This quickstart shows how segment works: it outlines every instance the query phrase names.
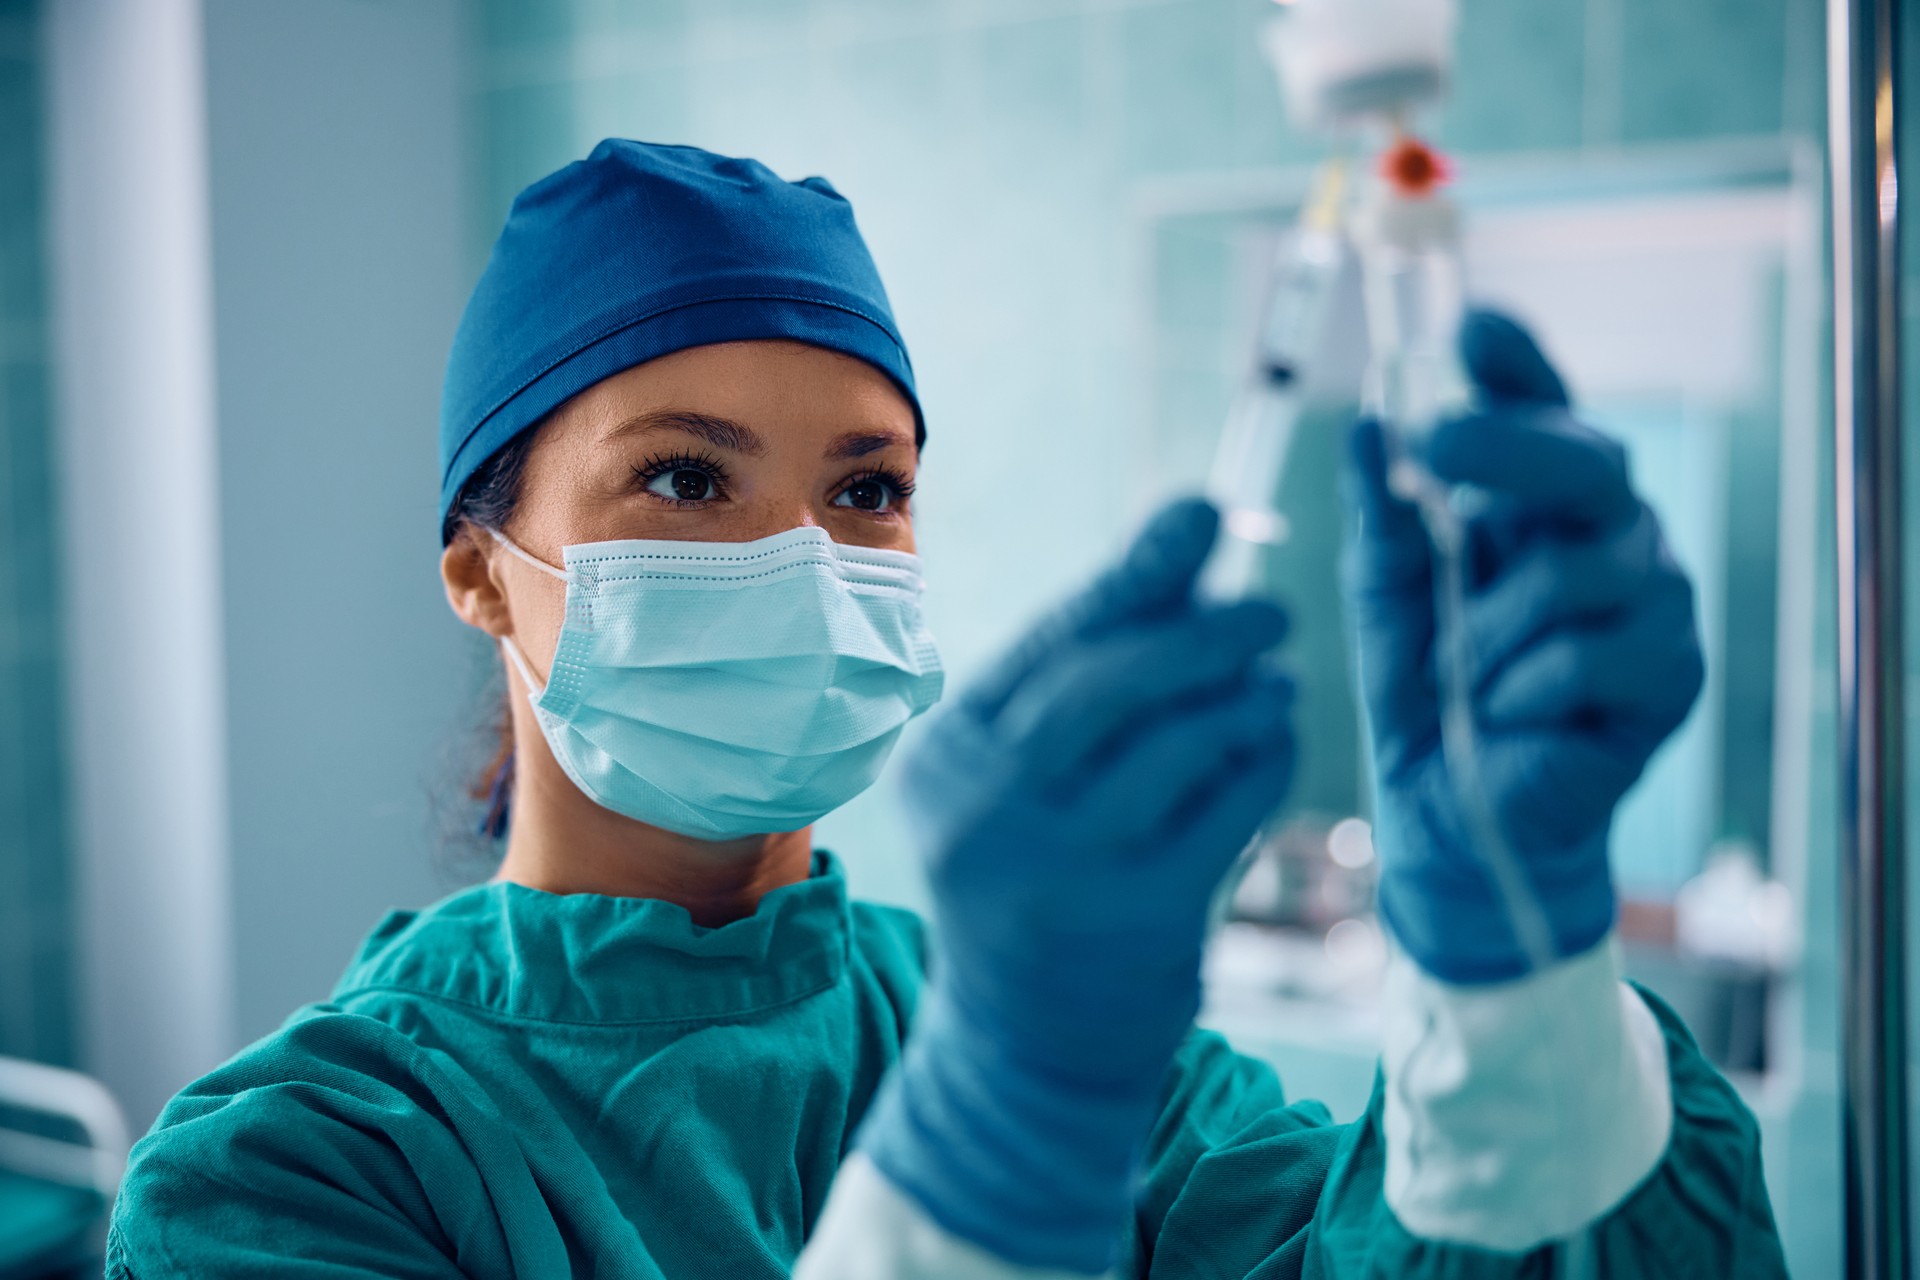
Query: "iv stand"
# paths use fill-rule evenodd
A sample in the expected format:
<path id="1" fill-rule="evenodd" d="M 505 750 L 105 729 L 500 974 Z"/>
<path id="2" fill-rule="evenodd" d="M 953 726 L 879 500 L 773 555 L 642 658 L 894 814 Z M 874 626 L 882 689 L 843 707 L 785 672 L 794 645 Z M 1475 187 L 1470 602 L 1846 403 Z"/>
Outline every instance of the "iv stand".
<path id="1" fill-rule="evenodd" d="M 1896 148 L 1900 0 L 1828 0 L 1829 137 L 1834 302 L 1835 500 L 1838 539 L 1841 934 L 1843 1067 L 1842 1096 L 1846 1269 L 1851 1280 L 1907 1280 L 1910 1266 L 1906 1013 L 1903 644 L 1899 198 Z"/>

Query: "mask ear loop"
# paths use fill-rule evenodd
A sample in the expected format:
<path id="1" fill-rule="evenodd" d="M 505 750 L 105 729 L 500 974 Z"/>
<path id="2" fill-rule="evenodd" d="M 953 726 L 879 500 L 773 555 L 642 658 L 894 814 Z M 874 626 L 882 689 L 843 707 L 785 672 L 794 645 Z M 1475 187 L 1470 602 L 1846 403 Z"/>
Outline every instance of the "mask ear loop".
<path id="1" fill-rule="evenodd" d="M 485 813 L 482 817 L 479 830 L 482 837 L 498 840 L 507 832 L 510 809 L 510 788 L 514 772 L 514 758 L 509 755 L 494 778 Z M 530 702 L 537 704 L 544 693 L 544 682 L 537 679 L 519 646 L 508 636 L 500 637 L 501 648 L 527 688 Z M 487 532 L 507 551 L 540 571 L 564 581 L 569 581 L 569 575 L 532 555 L 496 529 L 488 528 Z"/>
<path id="2" fill-rule="evenodd" d="M 570 575 L 564 570 L 555 567 L 529 553 L 497 529 L 489 528 L 486 530 L 496 542 L 512 554 L 540 571 L 563 581 L 570 581 Z"/>
<path id="3" fill-rule="evenodd" d="M 537 704 L 546 689 L 544 683 L 536 678 L 519 646 L 509 637 L 502 636 L 500 640 L 501 647 L 527 687 L 530 701 Z"/>
<path id="4" fill-rule="evenodd" d="M 521 677 L 529 692 L 530 700 L 537 702 L 544 693 L 545 683 L 535 677 L 529 663 L 517 644 L 509 637 L 502 636 L 500 640 L 501 647 Z M 487 531 L 501 547 L 533 567 L 564 582 L 570 581 L 570 576 L 566 571 L 554 567 L 526 551 L 497 529 L 488 527 Z"/>

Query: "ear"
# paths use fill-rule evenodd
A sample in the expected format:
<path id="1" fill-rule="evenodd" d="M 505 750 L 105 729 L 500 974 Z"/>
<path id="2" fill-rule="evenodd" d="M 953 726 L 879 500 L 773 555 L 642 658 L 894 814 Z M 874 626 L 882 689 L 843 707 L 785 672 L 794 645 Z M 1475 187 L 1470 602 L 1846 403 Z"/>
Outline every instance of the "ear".
<path id="1" fill-rule="evenodd" d="M 443 583 L 450 606 L 462 621 L 497 639 L 512 632 L 511 617 L 503 588 L 495 573 L 496 547 L 475 536 L 471 525 L 463 526 L 443 552 L 441 563 Z"/>

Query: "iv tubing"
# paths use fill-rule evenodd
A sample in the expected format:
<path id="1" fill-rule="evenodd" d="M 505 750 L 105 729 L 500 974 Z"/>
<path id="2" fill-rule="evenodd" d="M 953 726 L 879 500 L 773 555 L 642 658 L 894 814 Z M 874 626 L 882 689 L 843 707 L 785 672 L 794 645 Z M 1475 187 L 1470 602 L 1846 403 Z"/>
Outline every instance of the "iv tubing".
<path id="1" fill-rule="evenodd" d="M 1465 616 L 1468 547 L 1465 527 L 1435 483 L 1430 483 L 1418 504 L 1435 554 L 1435 640 L 1442 754 L 1463 811 L 1469 842 L 1488 873 L 1531 972 L 1539 972 L 1554 964 L 1557 958 L 1550 923 L 1528 883 L 1518 857 L 1507 840 L 1480 769 L 1481 749 L 1473 714 L 1474 655 Z"/>
<path id="2" fill-rule="evenodd" d="M 1410 444 L 1465 392 L 1465 376 L 1452 378 L 1453 390 L 1441 390 L 1427 367 L 1415 393 L 1408 392 L 1407 354 L 1415 331 L 1445 343 L 1455 343 L 1462 305 L 1457 259 L 1447 252 L 1403 244 L 1391 248 L 1376 233 L 1353 237 L 1359 248 L 1374 369 L 1367 390 L 1373 412 L 1389 433 L 1389 485 L 1418 507 L 1434 554 L 1435 661 L 1442 757 L 1460 805 L 1470 849 L 1484 867 L 1530 972 L 1540 972 L 1558 960 L 1551 926 L 1503 829 L 1481 768 L 1481 743 L 1473 712 L 1475 661 L 1466 617 L 1468 532 L 1453 503 L 1453 493 L 1419 463 Z M 1409 308 L 1395 277 L 1426 270 L 1428 287 Z M 1410 140 L 1398 118 L 1389 118 L 1389 134 L 1397 145 Z M 1435 315 L 1432 290 L 1438 288 L 1442 301 Z M 1425 398 L 1416 406 L 1407 403 L 1411 395 Z M 1407 254 L 1425 265 L 1408 265 Z"/>

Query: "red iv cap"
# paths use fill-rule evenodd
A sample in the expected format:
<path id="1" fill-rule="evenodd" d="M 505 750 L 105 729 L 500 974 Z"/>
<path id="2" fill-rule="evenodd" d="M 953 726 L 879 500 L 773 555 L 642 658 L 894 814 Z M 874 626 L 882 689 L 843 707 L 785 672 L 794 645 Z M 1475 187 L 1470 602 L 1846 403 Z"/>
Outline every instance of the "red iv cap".
<path id="1" fill-rule="evenodd" d="M 1398 194 L 1410 198 L 1419 198 L 1431 195 L 1452 177 L 1452 166 L 1444 155 L 1418 139 L 1408 136 L 1399 139 L 1381 155 L 1378 168 L 1381 176 Z"/>

